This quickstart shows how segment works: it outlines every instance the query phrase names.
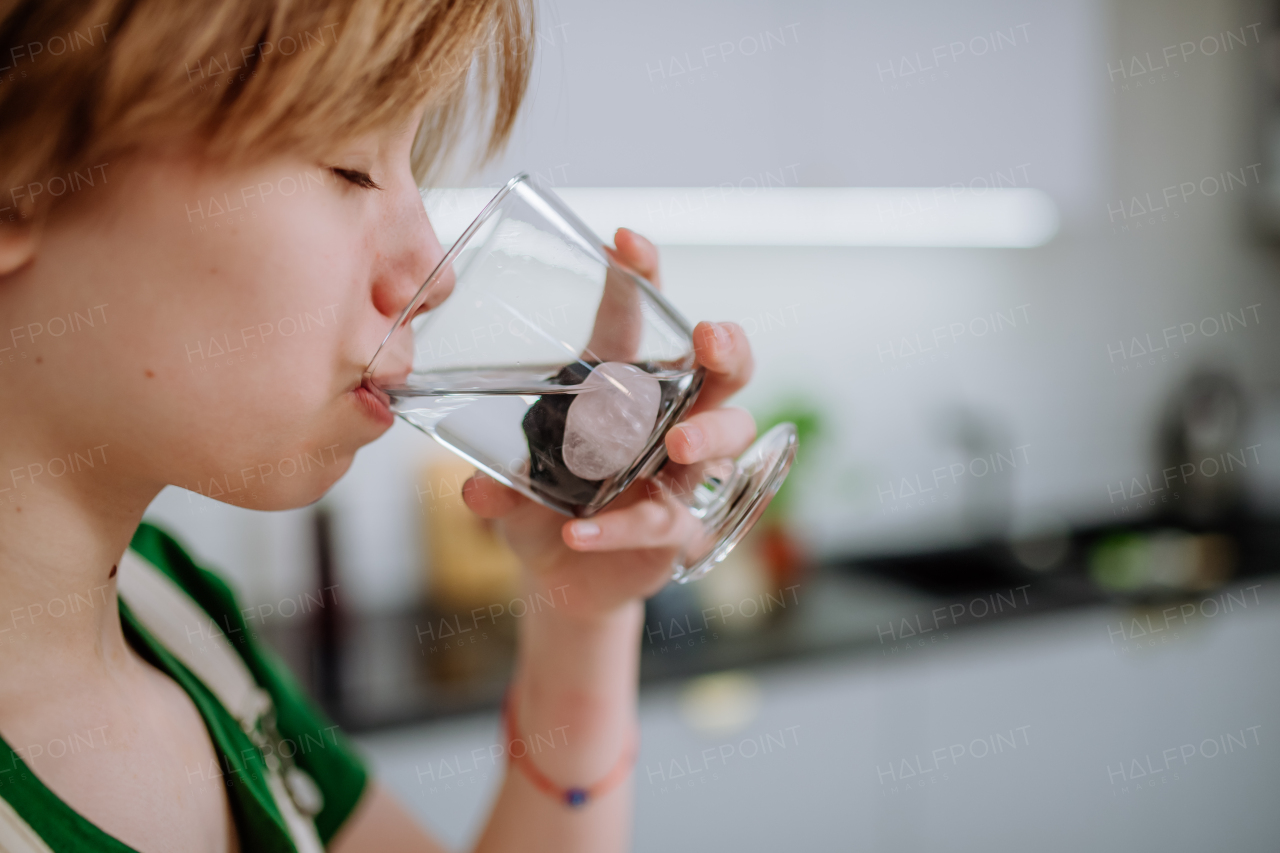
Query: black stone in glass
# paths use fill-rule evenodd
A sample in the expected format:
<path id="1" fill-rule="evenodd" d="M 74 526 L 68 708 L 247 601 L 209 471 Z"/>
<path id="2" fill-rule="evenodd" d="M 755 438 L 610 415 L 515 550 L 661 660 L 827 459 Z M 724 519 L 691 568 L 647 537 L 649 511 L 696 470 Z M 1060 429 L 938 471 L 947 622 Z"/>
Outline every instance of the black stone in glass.
<path id="1" fill-rule="evenodd" d="M 549 394 L 541 396 L 527 411 L 522 421 L 530 452 L 530 480 L 539 488 L 562 500 L 573 504 L 586 505 L 596 496 L 605 480 L 585 480 L 572 473 L 565 464 L 562 453 L 566 419 L 569 407 L 577 396 L 572 394 Z M 580 385 L 599 362 L 578 361 L 567 365 L 556 374 L 553 381 L 561 385 Z M 660 382 L 659 420 L 670 409 L 679 393 L 678 382 Z M 655 366 L 651 363 L 633 363 L 637 367 L 652 374 Z"/>

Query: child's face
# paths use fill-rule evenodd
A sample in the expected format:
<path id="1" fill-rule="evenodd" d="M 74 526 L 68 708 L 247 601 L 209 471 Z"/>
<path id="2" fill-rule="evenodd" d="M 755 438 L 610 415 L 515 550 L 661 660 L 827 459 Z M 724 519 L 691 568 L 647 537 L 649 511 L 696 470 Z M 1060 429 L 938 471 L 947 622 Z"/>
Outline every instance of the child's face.
<path id="1" fill-rule="evenodd" d="M 357 449 L 386 432 L 393 420 L 387 407 L 360 387 L 362 373 L 391 324 L 444 254 L 425 215 L 409 162 L 415 122 L 352 143 L 330 162 L 285 156 L 247 168 L 217 168 L 188 158 L 150 153 L 107 166 L 108 190 L 53 219 L 39 241 L 35 262 L 8 284 L 22 289 L 19 302 L 35 321 L 100 306 L 96 328 L 34 339 L 21 380 L 50 455 L 101 445 L 113 478 L 148 486 L 179 485 L 233 504 L 265 510 L 299 506 L 314 501 L 347 470 Z M 351 173 L 367 173 L 380 188 L 359 187 Z"/>

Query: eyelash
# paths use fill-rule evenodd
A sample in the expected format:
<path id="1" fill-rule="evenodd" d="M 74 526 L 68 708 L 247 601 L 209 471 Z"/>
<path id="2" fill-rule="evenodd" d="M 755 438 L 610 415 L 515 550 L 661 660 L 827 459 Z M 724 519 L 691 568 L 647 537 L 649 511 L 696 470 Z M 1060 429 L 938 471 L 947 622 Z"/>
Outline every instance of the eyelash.
<path id="1" fill-rule="evenodd" d="M 331 167 L 331 171 L 357 186 L 364 189 L 382 189 L 367 173 L 357 170 L 338 167 Z"/>

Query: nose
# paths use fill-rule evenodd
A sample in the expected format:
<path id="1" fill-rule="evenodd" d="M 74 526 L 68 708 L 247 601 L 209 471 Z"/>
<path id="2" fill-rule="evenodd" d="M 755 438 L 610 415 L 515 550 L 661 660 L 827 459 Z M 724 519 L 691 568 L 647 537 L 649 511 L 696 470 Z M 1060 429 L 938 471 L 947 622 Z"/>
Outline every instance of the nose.
<path id="1" fill-rule="evenodd" d="M 411 192 L 395 223 L 388 223 L 398 234 L 395 243 L 387 247 L 390 254 L 379 257 L 381 269 L 377 271 L 371 294 L 374 306 L 384 316 L 394 320 L 415 297 L 431 272 L 436 268 L 444 253 L 416 192 Z"/>
<path id="2" fill-rule="evenodd" d="M 371 295 L 372 302 L 378 313 L 394 323 L 411 303 L 413 307 L 407 320 L 439 305 L 453 291 L 454 275 L 450 267 L 442 269 L 428 282 L 428 278 L 439 265 L 444 252 L 428 219 L 416 189 L 407 186 L 396 212 L 383 221 L 381 235 L 384 239 L 377 260 Z M 412 327 L 407 321 L 393 329 L 367 368 L 368 377 L 380 388 L 400 385 L 412 369 L 414 351 Z"/>

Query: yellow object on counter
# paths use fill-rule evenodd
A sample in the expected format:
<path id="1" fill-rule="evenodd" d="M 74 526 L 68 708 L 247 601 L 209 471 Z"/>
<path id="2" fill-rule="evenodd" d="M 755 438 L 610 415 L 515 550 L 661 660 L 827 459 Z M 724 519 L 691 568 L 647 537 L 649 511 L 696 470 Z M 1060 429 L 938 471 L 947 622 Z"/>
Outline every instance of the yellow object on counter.
<path id="1" fill-rule="evenodd" d="M 434 458 L 424 465 L 420 473 L 418 491 L 423 513 L 424 551 L 430 556 L 427 570 L 428 592 L 433 606 L 445 610 L 464 612 L 499 601 L 506 601 L 519 594 L 519 560 L 502 538 L 494 521 L 480 518 L 467 507 L 462 499 L 462 486 L 475 470 L 471 464 L 451 454 Z"/>

